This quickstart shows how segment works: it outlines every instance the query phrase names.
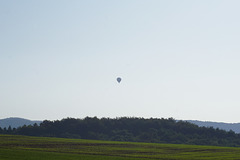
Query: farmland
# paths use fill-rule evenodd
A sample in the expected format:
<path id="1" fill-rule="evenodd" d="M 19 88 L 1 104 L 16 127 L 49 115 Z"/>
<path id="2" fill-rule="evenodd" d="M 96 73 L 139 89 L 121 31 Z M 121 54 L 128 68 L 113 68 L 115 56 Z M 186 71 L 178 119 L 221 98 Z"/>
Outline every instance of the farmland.
<path id="1" fill-rule="evenodd" d="M 180 159 L 189 160 L 199 159 L 204 160 L 210 159 L 223 160 L 239 160 L 240 154 L 240 148 L 228 147 L 203 146 L 193 145 L 168 144 L 146 143 L 122 142 L 89 140 L 77 139 L 54 138 L 40 137 L 23 136 L 9 135 L 0 135 L 0 160 L 56 160 L 54 159 L 62 160 L 76 160 L 74 159 L 88 160 L 92 159 L 99 160 L 126 160 L 124 159 L 132 160 L 143 159 L 141 160 L 154 159 L 161 159 L 176 160 Z"/>

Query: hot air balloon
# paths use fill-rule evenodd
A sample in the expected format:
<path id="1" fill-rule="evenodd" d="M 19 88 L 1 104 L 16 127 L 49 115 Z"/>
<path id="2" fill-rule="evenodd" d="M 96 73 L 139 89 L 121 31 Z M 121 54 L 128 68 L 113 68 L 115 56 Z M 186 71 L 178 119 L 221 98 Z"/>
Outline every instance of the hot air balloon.
<path id="1" fill-rule="evenodd" d="M 117 79 L 118 84 L 119 83 L 121 82 L 121 78 L 119 76 Z"/>

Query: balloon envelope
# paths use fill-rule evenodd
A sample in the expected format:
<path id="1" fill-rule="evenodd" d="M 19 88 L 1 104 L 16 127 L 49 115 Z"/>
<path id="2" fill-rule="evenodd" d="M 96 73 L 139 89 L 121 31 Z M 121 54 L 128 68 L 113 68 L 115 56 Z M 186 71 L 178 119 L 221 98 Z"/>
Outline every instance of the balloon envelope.
<path id="1" fill-rule="evenodd" d="M 117 79 L 118 84 L 119 83 L 121 82 L 121 78 L 119 76 Z"/>

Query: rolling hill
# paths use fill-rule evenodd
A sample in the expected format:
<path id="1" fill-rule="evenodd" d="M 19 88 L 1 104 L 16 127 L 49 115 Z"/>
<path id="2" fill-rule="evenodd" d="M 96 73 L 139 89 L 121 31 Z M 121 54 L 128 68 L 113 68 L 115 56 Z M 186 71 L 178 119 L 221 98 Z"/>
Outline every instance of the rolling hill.
<path id="1" fill-rule="evenodd" d="M 231 123 L 215 122 L 204 121 L 190 120 L 186 120 L 186 121 L 197 125 L 201 127 L 203 126 L 206 127 L 210 127 L 222 129 L 228 131 L 232 130 L 233 131 L 236 133 L 240 133 L 240 123 Z"/>
<path id="2" fill-rule="evenodd" d="M 236 133 L 240 133 L 240 123 L 233 123 L 215 122 L 207 121 L 189 120 L 183 120 L 194 124 L 195 124 L 201 127 L 210 127 L 222 129 L 228 131 L 232 130 L 233 131 Z M 20 126 L 27 125 L 33 125 L 35 123 L 39 124 L 43 121 L 34 121 L 22 118 L 14 117 L 9 117 L 11 118 L 0 119 L 0 127 L 2 128 L 6 127 L 7 129 L 10 125 L 13 128 L 22 127 Z"/>
<path id="3" fill-rule="evenodd" d="M 35 123 L 39 124 L 43 121 L 33 121 L 26 119 L 14 117 L 12 117 L 10 118 L 0 119 L 0 127 L 2 128 L 6 127 L 7 129 L 10 125 L 12 128 L 16 128 L 26 125 L 33 125 Z"/>

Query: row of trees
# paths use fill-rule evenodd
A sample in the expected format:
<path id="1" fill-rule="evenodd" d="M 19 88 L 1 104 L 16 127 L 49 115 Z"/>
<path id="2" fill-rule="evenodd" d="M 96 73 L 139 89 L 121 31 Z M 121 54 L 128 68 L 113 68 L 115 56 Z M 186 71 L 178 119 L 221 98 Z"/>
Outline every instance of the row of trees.
<path id="1" fill-rule="evenodd" d="M 96 117 L 87 117 L 83 119 L 66 118 L 59 121 L 51 121 L 45 120 L 39 125 L 36 124 L 12 129 L 11 127 L 2 129 L 0 127 L 0 133 L 7 134 L 13 134 L 35 136 L 60 137 L 65 138 L 76 138 L 89 139 L 104 140 L 123 141 L 146 142 L 164 143 L 187 144 L 207 145 L 228 146 L 240 146 L 240 135 L 232 131 L 228 131 L 217 129 L 204 127 L 200 127 L 194 124 L 188 122 L 182 121 L 177 121 L 171 118 L 167 119 L 160 119 L 150 118 L 150 119 L 126 117 L 110 119 L 111 118 L 103 118 L 99 119 Z"/>

